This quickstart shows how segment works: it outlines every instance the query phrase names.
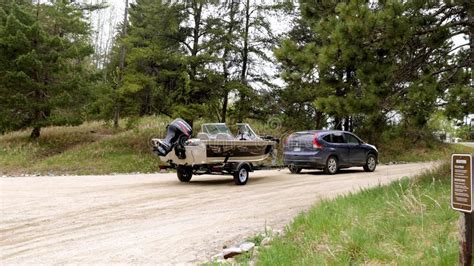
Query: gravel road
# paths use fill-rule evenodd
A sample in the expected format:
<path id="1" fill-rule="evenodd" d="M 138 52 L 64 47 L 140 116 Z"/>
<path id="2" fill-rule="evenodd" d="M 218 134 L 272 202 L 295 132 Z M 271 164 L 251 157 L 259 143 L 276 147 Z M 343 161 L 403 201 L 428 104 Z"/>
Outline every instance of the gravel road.
<path id="1" fill-rule="evenodd" d="M 406 176 L 412 176 L 432 167 L 437 163 L 418 163 L 398 165 L 380 165 L 374 173 L 366 173 L 358 168 L 345 170 L 334 176 L 325 175 L 319 171 L 309 171 L 296 175 L 289 174 L 288 169 L 259 171 L 252 173 L 246 186 L 235 186 L 230 176 L 196 176 L 189 184 L 179 183 L 174 173 L 98 176 L 25 177 L 10 178 L 0 178 L 0 265 L 26 263 L 59 264 L 72 263 L 76 264 L 107 263 L 157 264 L 196 263 L 208 260 L 210 256 L 222 250 L 223 245 L 237 244 L 249 237 L 263 231 L 266 225 L 280 230 L 296 215 L 320 200 L 364 188 L 388 183 Z"/>

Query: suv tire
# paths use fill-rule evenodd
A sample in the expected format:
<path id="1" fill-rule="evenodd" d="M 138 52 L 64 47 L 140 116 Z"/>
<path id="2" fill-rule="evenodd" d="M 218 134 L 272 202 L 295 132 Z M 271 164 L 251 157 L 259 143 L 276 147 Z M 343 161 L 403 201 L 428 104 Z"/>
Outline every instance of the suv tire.
<path id="1" fill-rule="evenodd" d="M 366 159 L 366 163 L 363 167 L 364 171 L 368 172 L 372 172 L 375 171 L 377 163 L 377 159 L 376 159 L 375 155 L 371 154 L 369 154 Z"/>
<path id="2" fill-rule="evenodd" d="M 335 156 L 331 156 L 327 159 L 326 163 L 326 167 L 325 165 L 324 171 L 327 175 L 328 174 L 332 175 L 337 173 L 339 167 L 337 158 Z"/>

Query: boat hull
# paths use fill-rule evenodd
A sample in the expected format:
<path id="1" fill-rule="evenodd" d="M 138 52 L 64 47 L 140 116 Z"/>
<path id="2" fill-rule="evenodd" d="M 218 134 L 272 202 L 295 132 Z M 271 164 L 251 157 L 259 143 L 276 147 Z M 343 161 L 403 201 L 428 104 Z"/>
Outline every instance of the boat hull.
<path id="1" fill-rule="evenodd" d="M 236 162 L 255 162 L 264 160 L 272 153 L 275 142 L 263 140 L 198 140 L 194 139 L 189 142 L 189 144 L 184 146 L 186 158 L 182 159 L 178 158 L 175 152 L 171 152 L 165 156 L 161 156 L 160 159 L 164 161 L 179 165 L 191 165 L 214 164 Z"/>

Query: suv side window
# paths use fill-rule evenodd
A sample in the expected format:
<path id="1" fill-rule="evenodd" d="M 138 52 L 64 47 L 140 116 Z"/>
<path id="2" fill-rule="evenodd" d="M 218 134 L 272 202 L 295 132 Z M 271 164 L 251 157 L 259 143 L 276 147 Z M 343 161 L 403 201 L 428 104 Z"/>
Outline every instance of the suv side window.
<path id="1" fill-rule="evenodd" d="M 322 139 L 327 142 L 330 143 L 332 142 L 332 138 L 330 137 L 333 135 L 330 134 L 326 134 L 328 135 L 325 135 Z"/>
<path id="2" fill-rule="evenodd" d="M 359 140 L 354 136 L 350 134 L 346 133 L 345 134 L 346 142 L 350 144 L 358 144 L 356 145 L 360 144 Z"/>
<path id="3" fill-rule="evenodd" d="M 345 143 L 344 138 L 342 134 L 343 133 L 333 133 L 332 136 L 332 143 Z"/>

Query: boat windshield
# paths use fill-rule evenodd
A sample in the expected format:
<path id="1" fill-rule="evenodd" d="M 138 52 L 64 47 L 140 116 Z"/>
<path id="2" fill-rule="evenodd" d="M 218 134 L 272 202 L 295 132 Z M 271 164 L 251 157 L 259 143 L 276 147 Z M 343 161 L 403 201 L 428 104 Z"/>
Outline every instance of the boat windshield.
<path id="1" fill-rule="evenodd" d="M 258 137 L 248 124 L 239 123 L 237 126 L 238 131 L 237 132 L 237 137 L 241 139 L 245 139 L 250 140 L 257 139 Z"/>
<path id="2" fill-rule="evenodd" d="M 216 135 L 219 133 L 225 133 L 231 135 L 232 135 L 230 130 L 229 129 L 226 124 L 221 123 L 218 123 L 214 124 L 203 124 L 202 127 L 202 132 L 212 135 Z"/>

